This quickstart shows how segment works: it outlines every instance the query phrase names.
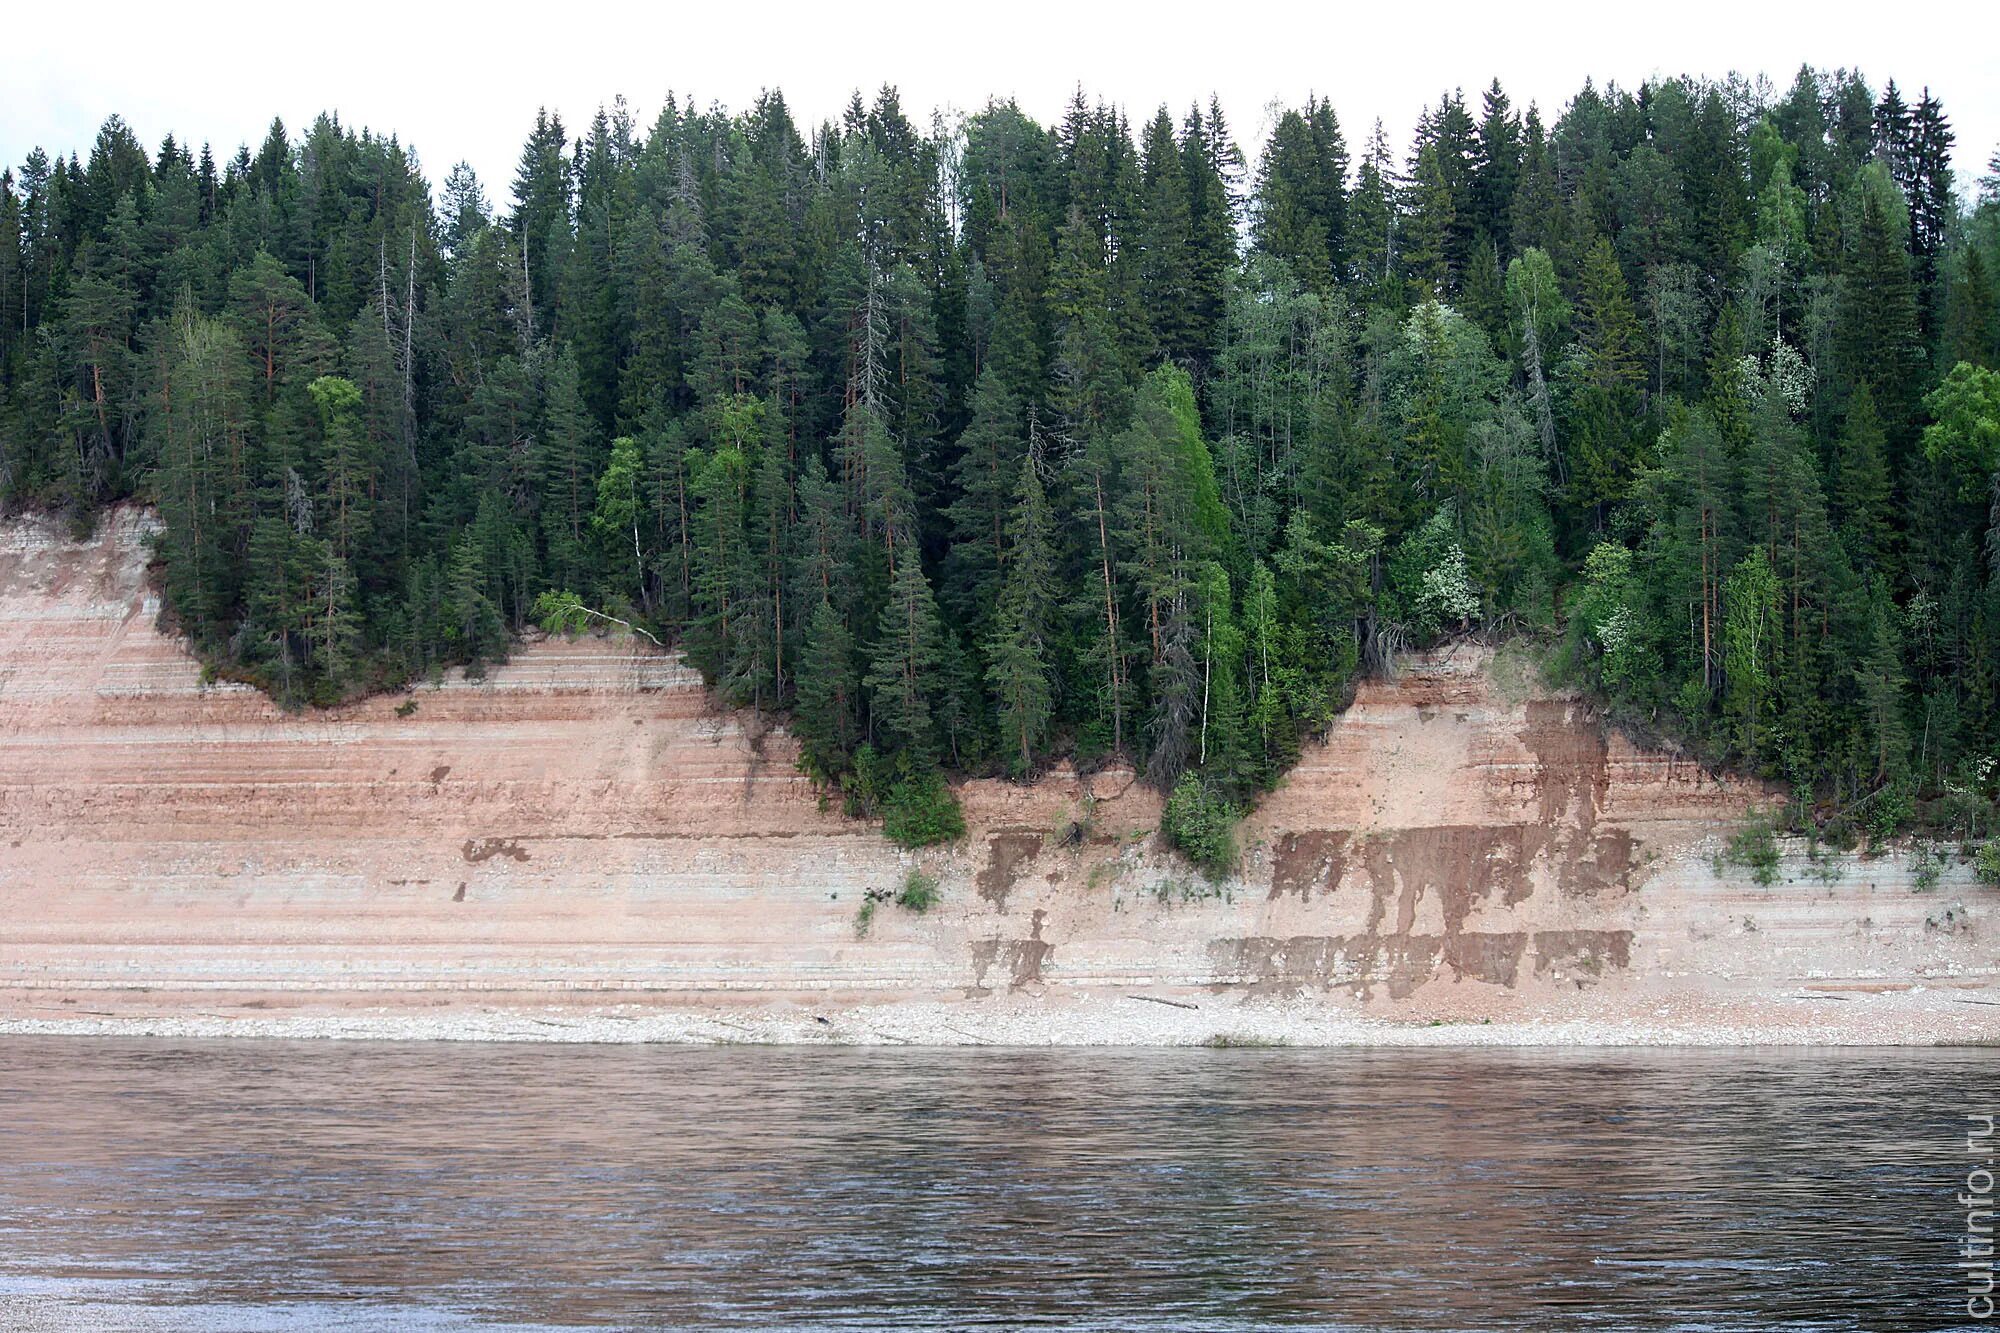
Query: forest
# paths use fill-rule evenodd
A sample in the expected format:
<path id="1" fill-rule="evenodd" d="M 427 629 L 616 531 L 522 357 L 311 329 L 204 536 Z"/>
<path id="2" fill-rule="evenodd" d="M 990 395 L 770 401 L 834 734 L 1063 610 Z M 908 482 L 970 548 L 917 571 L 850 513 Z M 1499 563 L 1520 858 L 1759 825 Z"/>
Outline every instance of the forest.
<path id="1" fill-rule="evenodd" d="M 1054 126 L 999 100 L 970 115 L 912 120 L 892 87 L 808 128 L 773 90 L 742 112 L 670 98 L 648 126 L 617 99 L 578 132 L 541 113 L 505 186 L 457 165 L 435 189 L 410 146 L 327 116 L 224 157 L 170 137 L 151 150 L 114 116 L 82 156 L 38 151 L 0 177 L 0 503 L 89 525 L 114 502 L 155 505 L 165 613 L 216 675 L 256 683 L 292 707 L 328 704 L 503 659 L 520 633 L 620 620 L 680 648 L 728 703 L 782 718 L 826 793 L 914 844 L 957 832 L 947 777 L 1124 761 L 1169 796 L 1166 832 L 1202 864 L 1227 864 L 1231 822 L 1340 713 L 1357 678 L 1457 636 L 1527 640 L 1635 734 L 1787 786 L 1795 824 L 1844 842 L 1916 825 L 1972 838 L 1992 831 L 2000 740 L 2000 174 L 1955 181 L 1948 114 L 1932 96 L 1804 67 L 1793 81 L 1660 79 L 1633 91 L 1586 82 L 1552 120 L 1494 85 L 1423 108 L 1402 155 L 1379 120 L 1351 142 L 1328 99 L 1278 111 L 1247 156 L 1215 102 L 1144 119 L 1078 94 Z"/>

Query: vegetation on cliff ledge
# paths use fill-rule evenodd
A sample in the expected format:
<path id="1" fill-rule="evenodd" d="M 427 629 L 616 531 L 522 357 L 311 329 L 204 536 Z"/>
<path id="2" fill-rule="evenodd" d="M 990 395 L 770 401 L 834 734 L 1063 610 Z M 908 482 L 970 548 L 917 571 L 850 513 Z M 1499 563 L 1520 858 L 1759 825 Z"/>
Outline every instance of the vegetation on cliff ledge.
<path id="1" fill-rule="evenodd" d="M 789 712 L 813 772 L 920 841 L 940 835 L 939 771 L 1033 773 L 1056 755 L 1126 758 L 1163 791 L 1198 858 L 1228 858 L 1226 811 L 1270 784 L 1338 710 L 1352 679 L 1399 648 L 1474 629 L 1563 635 L 1568 669 L 1634 722 L 1791 785 L 1829 821 L 1991 820 L 2000 700 L 2000 209 L 1993 179 L 1962 207 L 1943 107 L 1851 73 L 1802 69 L 1783 96 L 1743 81 L 1658 80 L 1634 91 L 1588 84 L 1552 118 L 1492 88 L 1426 108 L 1400 161 L 1379 122 L 1353 146 L 1326 100 L 1278 114 L 1251 171 L 1216 105 L 1145 118 L 1078 97 L 1053 127 L 999 101 L 964 119 L 913 122 L 891 89 L 805 128 L 775 92 L 739 114 L 672 100 L 644 127 L 617 101 L 573 140 L 559 118 L 538 115 L 501 209 L 463 164 L 435 192 L 405 145 L 323 118 L 222 158 L 170 138 L 150 152 L 114 117 L 83 159 L 37 151 L 0 188 L 0 498 L 78 515 L 131 495 L 158 505 L 170 612 L 213 664 L 290 700 L 324 702 L 497 656 L 538 611 L 568 625 L 601 612 L 679 645 L 731 702 Z"/>

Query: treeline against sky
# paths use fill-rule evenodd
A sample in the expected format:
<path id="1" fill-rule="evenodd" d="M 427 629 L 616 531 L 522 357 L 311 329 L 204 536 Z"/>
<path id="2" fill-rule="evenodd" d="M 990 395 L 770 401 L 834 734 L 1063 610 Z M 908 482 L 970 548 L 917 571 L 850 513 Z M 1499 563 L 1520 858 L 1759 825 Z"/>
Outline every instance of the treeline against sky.
<path id="1" fill-rule="evenodd" d="M 937 789 L 940 771 L 1031 774 L 1058 756 L 1129 758 L 1193 826 L 1270 785 L 1342 706 L 1355 676 L 1450 634 L 1522 632 L 1561 641 L 1560 666 L 1632 723 L 1790 784 L 1825 815 L 1894 824 L 1941 801 L 1982 809 L 2000 738 L 2000 215 L 1990 179 L 1968 211 L 1950 172 L 1951 128 L 1936 100 L 1806 68 L 1782 97 L 1735 80 L 1582 89 L 1552 122 L 1493 88 L 1424 109 L 1408 156 L 1393 160 L 1380 124 L 1352 144 L 1326 100 L 1283 112 L 1249 168 L 1215 105 L 1132 121 L 1079 95 L 1054 127 L 998 102 L 956 124 L 914 122 L 889 89 L 810 129 L 772 92 L 741 114 L 672 101 L 646 126 L 616 102 L 576 136 L 543 114 L 501 191 L 458 166 L 435 195 L 409 148 L 325 118 L 223 160 L 170 139 L 150 151 L 114 116 L 84 157 L 37 153 L 0 180 L 0 499 L 89 520 L 128 496 L 158 505 L 168 612 L 213 667 L 295 702 L 328 702 L 502 657 L 519 630 L 615 615 L 677 642 L 730 702 L 788 714 L 812 770 L 863 810 Z"/>

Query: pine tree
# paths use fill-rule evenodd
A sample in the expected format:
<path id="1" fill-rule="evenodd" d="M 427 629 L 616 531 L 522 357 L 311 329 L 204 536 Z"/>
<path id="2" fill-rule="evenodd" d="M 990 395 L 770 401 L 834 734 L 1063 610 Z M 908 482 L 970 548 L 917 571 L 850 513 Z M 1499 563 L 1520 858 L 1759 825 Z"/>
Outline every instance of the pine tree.
<path id="1" fill-rule="evenodd" d="M 990 364 L 979 379 L 974 396 L 971 421 L 959 439 L 954 475 L 957 497 L 950 507 L 953 541 L 945 564 L 948 574 L 946 603 L 958 623 L 983 630 L 995 606 L 1007 557 L 1008 515 L 1018 498 L 1020 460 L 1027 455 L 1021 404 L 1007 388 L 997 368 Z"/>
<path id="2" fill-rule="evenodd" d="M 165 523 L 162 546 L 166 567 L 166 595 L 180 621 L 198 643 L 213 644 L 237 615 L 249 503 L 247 466 L 250 420 L 241 349 L 224 325 L 202 317 L 185 300 L 174 311 L 168 364 L 160 406 L 149 425 L 156 470 L 153 493 Z"/>
<path id="3" fill-rule="evenodd" d="M 1609 241 L 1599 238 L 1586 257 L 1577 315 L 1581 345 L 1587 357 L 1571 408 L 1571 479 L 1578 505 L 1594 508 L 1601 518 L 1606 506 L 1624 498 L 1640 456 L 1634 433 L 1644 372 L 1640 357 L 1640 332 L 1623 275 Z"/>
<path id="4" fill-rule="evenodd" d="M 326 490 L 326 521 L 322 530 L 326 533 L 334 558 L 344 565 L 365 541 L 372 520 L 373 496 L 377 488 L 376 459 L 358 418 L 362 394 L 352 382 L 337 376 L 321 376 L 307 387 L 318 412 L 320 428 L 319 468 Z"/>
<path id="5" fill-rule="evenodd" d="M 1873 584 L 1869 602 L 1866 650 L 1853 669 L 1854 680 L 1863 700 L 1869 738 L 1872 778 L 1878 782 L 1895 780 L 1907 771 L 1910 746 L 1909 729 L 1904 717 L 1905 693 L 1909 681 L 1903 665 L 1894 606 L 1880 577 Z"/>
<path id="6" fill-rule="evenodd" d="M 594 506 L 595 483 L 603 465 L 596 427 L 582 399 L 576 358 L 566 349 L 555 361 L 548 375 L 546 425 L 540 451 L 540 488 L 543 505 L 543 525 L 550 576 L 557 587 L 574 588 L 589 586 L 590 560 L 589 522 Z"/>
<path id="7" fill-rule="evenodd" d="M 1956 265 L 1950 270 L 1945 302 L 1945 314 L 1940 335 L 1941 353 L 1939 364 L 1955 365 L 1960 362 L 1991 368 L 2000 367 L 2000 293 L 1980 247 L 1967 245 L 1958 255 Z"/>
<path id="8" fill-rule="evenodd" d="M 1837 335 L 1841 364 L 1850 384 L 1871 383 L 1889 444 L 1892 475 L 1913 439 L 1923 364 L 1923 345 L 1915 290 L 1904 245 L 1904 228 L 1895 211 L 1903 206 L 1880 166 L 1870 166 L 1857 179 L 1858 224 L 1853 249 L 1841 277 Z"/>
<path id="9" fill-rule="evenodd" d="M 1231 173 L 1239 168 L 1240 157 L 1234 144 L 1227 142 L 1227 129 L 1218 114 L 1204 121 L 1198 107 L 1191 109 L 1182 129 L 1181 153 L 1189 213 L 1189 338 L 1204 354 L 1217 345 L 1230 285 L 1237 266 L 1237 233 L 1235 211 L 1230 192 Z"/>
<path id="10" fill-rule="evenodd" d="M 1164 105 L 1147 128 L 1144 150 L 1143 184 L 1135 237 L 1139 245 L 1140 291 L 1148 323 L 1160 355 L 1185 364 L 1207 349 L 1193 303 L 1196 296 L 1190 203 L 1180 154 L 1170 117 Z"/>
<path id="11" fill-rule="evenodd" d="M 1920 295 L 1920 310 L 1927 313 L 1936 307 L 1932 294 L 1939 275 L 1938 262 L 1948 242 L 1951 223 L 1957 214 L 1950 155 L 1956 139 L 1939 101 L 1925 88 L 1911 118 L 1909 148 L 1909 178 L 1905 185 L 1910 225 L 1909 249 L 1917 264 L 1915 278 Z"/>
<path id="12" fill-rule="evenodd" d="M 1259 251 L 1289 263 L 1299 278 L 1314 288 L 1326 288 L 1344 265 L 1346 245 L 1346 188 L 1347 150 L 1330 103 L 1310 97 L 1303 112 L 1287 110 L 1280 118 L 1260 160 L 1253 238 Z"/>
<path id="13" fill-rule="evenodd" d="M 1367 151 L 1357 171 L 1356 182 L 1348 207 L 1349 241 L 1348 247 L 1350 280 L 1370 299 L 1389 301 L 1395 298 L 1394 279 L 1398 249 L 1393 174 L 1386 133 L 1379 118 L 1374 124 Z"/>
<path id="14" fill-rule="evenodd" d="M 1892 489 L 1885 459 L 1885 437 L 1869 386 L 1864 382 L 1851 398 L 1835 454 L 1832 491 L 1838 524 L 1847 536 L 1857 566 L 1866 572 L 1876 569 L 1888 553 L 1890 536 L 1889 509 Z"/>
<path id="15" fill-rule="evenodd" d="M 1476 200 L 1476 224 L 1481 235 L 1490 242 L 1497 256 L 1511 256 L 1510 240 L 1512 207 L 1522 170 L 1522 130 L 1520 120 L 1513 112 L 1508 98 L 1496 78 L 1483 96 L 1483 116 L 1480 123 L 1474 167 L 1474 196 Z"/>
<path id="16" fill-rule="evenodd" d="M 1453 264 L 1452 238 L 1462 225 L 1456 210 L 1454 187 L 1441 161 L 1438 145 L 1424 142 L 1414 156 L 1403 204 L 1405 219 L 1401 256 L 1405 270 L 1419 290 L 1443 301 L 1455 293 L 1459 271 Z"/>
<path id="17" fill-rule="evenodd" d="M 1009 558 L 992 637 L 987 646 L 987 682 L 997 709 L 999 728 L 1015 777 L 1025 778 L 1034 772 L 1037 754 L 1047 742 L 1056 686 L 1053 653 L 1060 588 L 1056 578 L 1053 521 L 1033 455 L 1022 459 L 1009 535 Z"/>
<path id="18" fill-rule="evenodd" d="M 555 298 L 560 270 L 570 246 L 573 187 L 570 162 L 566 154 L 567 138 L 559 116 L 538 109 L 534 129 L 522 153 L 513 188 L 515 207 L 512 223 L 518 268 L 527 281 L 520 315 L 527 342 L 533 340 L 542 329 L 552 327 L 557 315 Z"/>
<path id="19" fill-rule="evenodd" d="M 933 766 L 939 758 L 941 741 L 936 714 L 950 685 L 951 647 L 940 622 L 930 582 L 913 547 L 899 555 L 891 575 L 888 597 L 882 609 L 866 675 L 872 732 L 920 770 Z"/>
<path id="20" fill-rule="evenodd" d="M 798 684 L 794 710 L 794 731 L 801 744 L 805 766 L 823 781 L 850 769 L 859 730 L 860 683 L 855 665 L 855 645 L 851 634 L 830 599 L 816 602 L 807 622 L 802 655 L 796 674 Z"/>
<path id="21" fill-rule="evenodd" d="M 1537 108 L 1531 105 L 1525 117 L 1521 165 L 1517 184 L 1508 211 L 1508 237 L 1517 254 L 1532 248 L 1538 248 L 1565 265 L 1571 256 L 1568 241 L 1569 226 L 1551 153 Z"/>

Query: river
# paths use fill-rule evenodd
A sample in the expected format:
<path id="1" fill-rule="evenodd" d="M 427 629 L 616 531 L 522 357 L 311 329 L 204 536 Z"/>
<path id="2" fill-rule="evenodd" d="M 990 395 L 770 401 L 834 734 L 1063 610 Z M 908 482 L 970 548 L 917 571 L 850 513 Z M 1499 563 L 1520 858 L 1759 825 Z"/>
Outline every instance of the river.
<path id="1" fill-rule="evenodd" d="M 1967 1113 L 2000 1110 L 1993 1050 L 1704 1050 L 878 1049 L 0 1038 L 0 1329 L 445 1330 L 569 1327 L 1264 1329 L 1935 1329 L 1966 1319 L 1959 1259 Z"/>

